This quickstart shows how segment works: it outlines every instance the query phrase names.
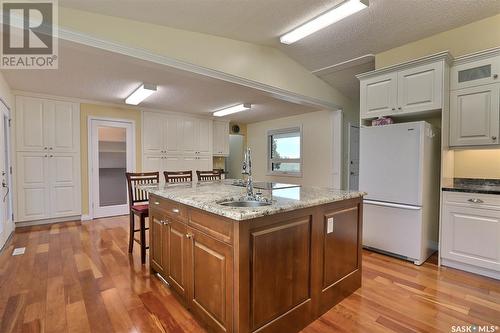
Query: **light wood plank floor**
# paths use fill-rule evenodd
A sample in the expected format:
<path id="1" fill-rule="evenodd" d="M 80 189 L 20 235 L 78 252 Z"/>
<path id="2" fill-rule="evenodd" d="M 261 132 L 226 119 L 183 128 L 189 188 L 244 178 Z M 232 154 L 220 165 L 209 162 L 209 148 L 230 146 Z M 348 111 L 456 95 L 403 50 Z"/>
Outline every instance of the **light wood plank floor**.
<path id="1" fill-rule="evenodd" d="M 150 276 L 148 267 L 140 265 L 139 248 L 135 245 L 133 256 L 127 254 L 127 217 L 118 217 L 85 222 L 73 222 L 19 229 L 0 256 L 0 333 L 15 332 L 201 332 L 204 331 L 158 279 Z M 434 259 L 419 267 L 403 261 L 366 251 L 363 256 L 363 287 L 328 312 L 305 329 L 303 333 L 330 332 L 451 332 L 452 325 L 500 325 L 500 282 L 449 268 L 438 269 Z M 14 247 L 27 247 L 24 255 L 11 257 Z"/>

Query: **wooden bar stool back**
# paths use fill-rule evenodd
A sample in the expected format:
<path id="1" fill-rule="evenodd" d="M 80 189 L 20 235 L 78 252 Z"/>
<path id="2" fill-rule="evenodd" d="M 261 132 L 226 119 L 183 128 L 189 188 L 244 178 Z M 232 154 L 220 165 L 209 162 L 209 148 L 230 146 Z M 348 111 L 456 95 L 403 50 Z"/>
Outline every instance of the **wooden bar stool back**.
<path id="1" fill-rule="evenodd" d="M 221 173 L 218 171 L 211 170 L 207 171 L 196 171 L 197 175 L 198 181 L 206 181 L 221 180 Z"/>
<path id="2" fill-rule="evenodd" d="M 191 170 L 187 171 L 166 171 L 164 172 L 165 182 L 168 183 L 192 182 L 193 175 Z"/>
<path id="3" fill-rule="evenodd" d="M 128 187 L 129 203 L 130 226 L 129 245 L 129 253 L 132 253 L 134 241 L 136 241 L 140 244 L 141 250 L 141 263 L 145 264 L 146 251 L 149 247 L 146 246 L 146 237 L 145 232 L 150 228 L 146 228 L 145 220 L 149 215 L 149 203 L 148 205 L 149 196 L 147 192 L 137 188 L 138 185 L 157 184 L 159 183 L 159 172 L 141 173 L 128 173 L 127 171 L 126 175 Z M 139 217 L 140 225 L 138 229 L 135 228 L 135 216 Z M 141 234 L 139 240 L 135 239 L 134 235 L 137 231 Z"/>

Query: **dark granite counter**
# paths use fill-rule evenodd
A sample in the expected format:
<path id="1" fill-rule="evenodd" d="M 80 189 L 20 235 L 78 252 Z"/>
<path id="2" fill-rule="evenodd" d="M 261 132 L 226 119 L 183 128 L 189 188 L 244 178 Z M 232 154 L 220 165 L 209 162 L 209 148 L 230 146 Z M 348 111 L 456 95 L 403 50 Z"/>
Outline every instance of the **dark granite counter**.
<path id="1" fill-rule="evenodd" d="M 490 194 L 495 194 L 500 195 L 500 179 L 484 179 L 462 178 L 452 178 L 444 180 L 442 189 L 443 191 L 458 192 L 475 193 Z"/>

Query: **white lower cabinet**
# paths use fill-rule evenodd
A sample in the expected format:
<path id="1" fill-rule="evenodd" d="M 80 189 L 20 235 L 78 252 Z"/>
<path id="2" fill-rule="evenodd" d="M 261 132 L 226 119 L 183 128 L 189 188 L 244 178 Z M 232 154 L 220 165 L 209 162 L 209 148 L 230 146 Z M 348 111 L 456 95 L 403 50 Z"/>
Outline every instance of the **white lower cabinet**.
<path id="1" fill-rule="evenodd" d="M 16 221 L 27 221 L 81 215 L 80 186 L 80 160 L 78 154 L 67 153 L 18 152 L 17 155 L 17 203 L 18 207 Z"/>
<path id="2" fill-rule="evenodd" d="M 441 247 L 440 254 L 441 264 L 500 279 L 500 196 L 493 195 L 466 193 L 443 192 L 443 200 L 441 235 Z"/>

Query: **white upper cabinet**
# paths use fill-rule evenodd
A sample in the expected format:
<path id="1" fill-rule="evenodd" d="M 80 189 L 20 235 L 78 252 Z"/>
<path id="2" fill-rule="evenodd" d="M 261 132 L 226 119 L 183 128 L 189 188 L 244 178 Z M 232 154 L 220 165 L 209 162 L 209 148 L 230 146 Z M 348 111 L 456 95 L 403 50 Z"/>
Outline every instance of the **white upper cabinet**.
<path id="1" fill-rule="evenodd" d="M 223 121 L 213 121 L 213 155 L 220 156 L 229 156 L 229 122 Z"/>
<path id="2" fill-rule="evenodd" d="M 495 145 L 499 143 L 500 131 L 500 84 L 491 84 L 452 91 L 450 97 L 450 146 L 454 147 L 459 146 L 474 146 Z"/>
<path id="3" fill-rule="evenodd" d="M 175 154 L 178 153 L 182 153 L 182 118 L 175 116 L 168 115 L 166 118 L 167 123 L 165 127 L 166 131 L 163 136 L 164 140 L 164 149 L 166 153 L 171 153 Z"/>
<path id="4" fill-rule="evenodd" d="M 456 59 L 451 69 L 451 82 L 452 90 L 450 96 L 449 142 L 451 147 L 489 146 L 499 144 L 500 130 L 500 82 L 498 75 L 500 68 L 500 48 L 498 48 L 460 57 Z"/>
<path id="5" fill-rule="evenodd" d="M 415 112 L 440 109 L 442 107 L 443 91 L 443 67 L 441 63 L 431 63 L 433 64 L 424 65 L 404 70 L 398 72 L 398 98 L 397 107 L 399 112 Z"/>
<path id="6" fill-rule="evenodd" d="M 457 58 L 451 70 L 451 89 L 453 90 L 488 84 L 496 83 L 500 82 L 500 48 L 458 58 Z"/>
<path id="7" fill-rule="evenodd" d="M 80 149 L 80 128 L 79 109 L 78 104 L 67 102 L 20 96 L 16 97 L 16 145 L 17 151 L 43 151 L 66 152 L 78 152 Z"/>
<path id="8" fill-rule="evenodd" d="M 390 73 L 363 80 L 361 80 L 360 93 L 360 101 L 361 117 L 377 117 L 387 115 L 395 112 L 397 100 L 397 73 Z"/>
<path id="9" fill-rule="evenodd" d="M 185 154 L 206 155 L 212 155 L 212 120 L 208 119 L 188 118 L 183 118 L 183 149 Z"/>
<path id="10" fill-rule="evenodd" d="M 412 115 L 442 109 L 445 92 L 445 77 L 448 73 L 450 55 L 446 51 L 435 55 L 405 63 L 358 75 L 360 82 L 360 115 L 362 119 L 371 119 L 383 116 L 397 116 Z"/>
<path id="11" fill-rule="evenodd" d="M 145 154 L 158 154 L 163 153 L 165 149 L 163 135 L 164 135 L 166 122 L 164 116 L 157 113 L 148 112 L 144 112 L 143 123 L 143 133 L 144 131 L 143 140 L 143 149 Z"/>
<path id="12" fill-rule="evenodd" d="M 213 142 L 212 144 L 213 121 L 209 119 L 198 119 L 198 140 L 197 144 L 198 150 L 198 154 L 205 155 L 212 155 L 212 150 Z"/>

